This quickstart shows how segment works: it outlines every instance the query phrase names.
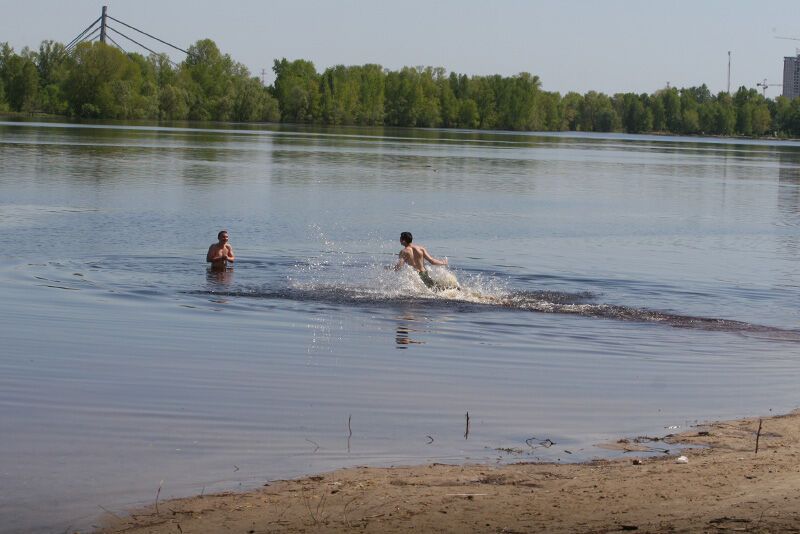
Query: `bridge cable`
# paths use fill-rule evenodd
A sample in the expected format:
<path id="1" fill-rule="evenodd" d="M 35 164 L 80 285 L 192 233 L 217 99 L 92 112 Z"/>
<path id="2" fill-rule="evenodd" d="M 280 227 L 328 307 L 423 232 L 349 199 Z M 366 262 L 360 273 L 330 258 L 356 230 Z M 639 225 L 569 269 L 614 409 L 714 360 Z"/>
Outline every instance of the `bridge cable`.
<path id="1" fill-rule="evenodd" d="M 107 34 L 106 37 L 119 49 L 125 54 L 127 55 L 128 53 L 125 49 L 114 40 L 111 36 Z"/>
<path id="2" fill-rule="evenodd" d="M 74 50 L 80 43 L 94 40 L 98 35 L 102 28 L 98 27 L 88 35 L 84 37 L 80 40 L 73 44 L 69 50 L 65 49 L 65 52 L 70 52 Z"/>
<path id="3" fill-rule="evenodd" d="M 167 54 L 160 54 L 126 35 L 112 27 L 107 24 L 107 29 L 111 30 L 123 37 L 127 39 L 135 44 L 157 56 L 165 56 L 169 62 L 173 64 L 176 67 L 180 66 L 165 55 Z"/>
<path id="4" fill-rule="evenodd" d="M 130 25 L 107 14 L 107 18 L 111 19 L 131 29 L 158 41 L 164 44 L 182 52 L 188 55 L 192 55 L 190 52 L 163 40 Z"/>
<path id="5" fill-rule="evenodd" d="M 81 40 L 81 39 L 95 24 L 103 18 L 101 16 L 93 22 L 84 30 L 76 37 L 65 46 L 65 49 L 67 49 Z"/>

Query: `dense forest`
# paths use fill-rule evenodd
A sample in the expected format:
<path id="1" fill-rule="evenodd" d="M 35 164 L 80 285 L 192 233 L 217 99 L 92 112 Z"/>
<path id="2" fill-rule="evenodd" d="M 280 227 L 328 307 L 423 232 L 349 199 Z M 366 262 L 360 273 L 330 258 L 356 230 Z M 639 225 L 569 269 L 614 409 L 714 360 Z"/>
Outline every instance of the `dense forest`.
<path id="1" fill-rule="evenodd" d="M 330 67 L 320 74 L 310 60 L 274 61 L 275 83 L 267 88 L 208 38 L 192 44 L 184 61 L 176 65 L 165 55 L 126 53 L 115 47 L 98 42 L 84 42 L 66 52 L 63 44 L 45 40 L 36 51 L 25 48 L 17 54 L 7 43 L 0 45 L 0 112 L 43 113 L 80 118 L 222 121 L 257 121 L 343 125 L 371 125 L 490 129 L 528 131 L 645 132 L 754 136 L 771 135 L 800 137 L 800 97 L 791 101 L 783 97 L 768 99 L 754 89 L 741 87 L 734 93 L 712 94 L 706 86 L 662 89 L 650 94 L 618 93 L 611 96 L 593 91 L 562 94 L 542 90 L 540 78 L 525 72 L 512 76 L 472 76 L 448 72 L 442 68 L 405 67 L 395 72 L 374 64 Z"/>

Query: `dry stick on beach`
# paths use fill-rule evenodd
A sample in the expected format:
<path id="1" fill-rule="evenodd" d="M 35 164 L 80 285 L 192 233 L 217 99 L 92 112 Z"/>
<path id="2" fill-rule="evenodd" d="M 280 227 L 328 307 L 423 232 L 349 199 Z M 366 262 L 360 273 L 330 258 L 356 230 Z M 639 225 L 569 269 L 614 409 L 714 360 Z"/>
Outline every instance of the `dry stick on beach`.
<path id="1" fill-rule="evenodd" d="M 347 451 L 349 454 L 350 450 L 350 443 L 352 435 L 351 422 L 352 415 L 350 414 L 349 413 L 348 420 L 348 433 L 349 431 L 347 442 Z"/>
<path id="2" fill-rule="evenodd" d="M 348 528 L 353 528 L 353 526 L 350 521 L 347 515 L 348 507 L 359 499 L 359 496 L 357 496 L 352 498 L 352 499 L 345 503 L 342 512 L 344 520 L 344 521 Z"/>
<path id="3" fill-rule="evenodd" d="M 464 437 L 466 439 L 468 439 L 470 428 L 470 417 L 468 412 L 466 412 L 466 423 Z"/>
<path id="4" fill-rule="evenodd" d="M 160 482 L 156 495 L 155 500 L 155 509 L 156 515 L 159 515 L 158 504 L 159 495 L 163 485 L 164 480 L 162 479 Z"/>
<path id="5" fill-rule="evenodd" d="M 121 517 L 110 510 L 106 508 L 101 505 L 96 505 L 100 508 L 107 513 L 113 516 L 118 519 L 122 519 Z"/>
<path id="6" fill-rule="evenodd" d="M 759 419 L 759 424 L 756 437 L 755 454 L 757 454 L 759 449 L 759 442 L 762 426 L 762 419 Z"/>
<path id="7" fill-rule="evenodd" d="M 325 519 L 324 512 L 325 504 L 327 496 L 324 492 L 322 493 L 314 511 L 312 510 L 311 501 L 306 492 L 305 486 L 301 491 L 302 498 L 313 524 L 317 524 Z"/>

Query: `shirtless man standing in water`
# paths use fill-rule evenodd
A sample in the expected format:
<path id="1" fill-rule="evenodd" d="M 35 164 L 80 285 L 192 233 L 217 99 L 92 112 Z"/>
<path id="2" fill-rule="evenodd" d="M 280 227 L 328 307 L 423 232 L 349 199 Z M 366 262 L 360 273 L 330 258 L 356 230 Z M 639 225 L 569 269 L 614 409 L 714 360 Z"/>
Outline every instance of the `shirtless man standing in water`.
<path id="1" fill-rule="evenodd" d="M 215 271 L 225 271 L 228 262 L 234 263 L 235 257 L 231 246 L 228 242 L 229 238 L 227 230 L 223 230 L 218 233 L 218 243 L 215 243 L 210 246 L 208 251 L 206 260 L 211 264 L 211 269 Z"/>
<path id="2" fill-rule="evenodd" d="M 432 288 L 436 285 L 425 269 L 425 260 L 434 265 L 448 265 L 447 259 L 441 260 L 432 257 L 428 252 L 425 247 L 416 244 L 412 245 L 413 238 L 411 232 L 402 232 L 400 236 L 400 242 L 404 247 L 399 254 L 399 260 L 395 266 L 395 270 L 399 270 L 405 263 L 417 271 L 422 281 L 428 288 Z"/>

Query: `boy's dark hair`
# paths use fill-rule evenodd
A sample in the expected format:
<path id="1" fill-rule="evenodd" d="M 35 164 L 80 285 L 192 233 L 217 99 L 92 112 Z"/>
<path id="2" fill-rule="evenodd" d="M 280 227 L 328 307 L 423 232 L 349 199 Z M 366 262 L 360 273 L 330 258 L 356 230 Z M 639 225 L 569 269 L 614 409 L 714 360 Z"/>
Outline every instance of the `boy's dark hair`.
<path id="1" fill-rule="evenodd" d="M 226 234 L 228 233 L 227 230 L 222 230 L 218 232 L 217 238 L 220 239 L 222 235 L 222 234 Z"/>
<path id="2" fill-rule="evenodd" d="M 402 232 L 400 235 L 400 240 L 405 242 L 409 244 L 413 241 L 413 237 L 411 233 L 409 232 Z"/>

